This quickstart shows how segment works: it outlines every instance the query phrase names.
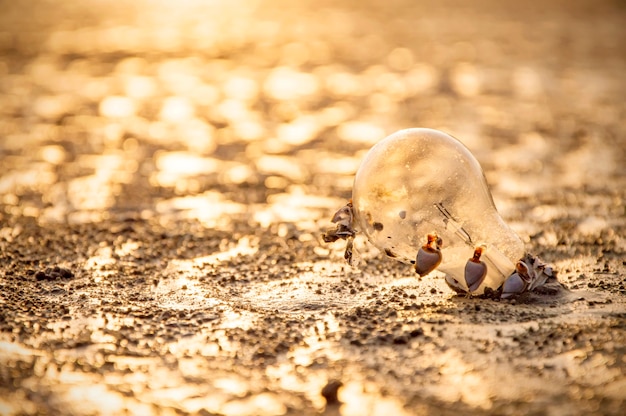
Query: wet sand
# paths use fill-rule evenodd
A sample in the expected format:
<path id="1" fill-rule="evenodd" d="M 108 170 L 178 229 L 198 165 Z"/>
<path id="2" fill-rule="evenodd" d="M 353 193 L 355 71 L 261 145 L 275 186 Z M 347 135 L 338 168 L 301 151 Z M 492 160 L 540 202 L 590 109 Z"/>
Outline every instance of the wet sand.
<path id="1" fill-rule="evenodd" d="M 460 2 L 286 1 L 128 2 L 117 5 L 95 0 L 59 2 L 0 2 L 0 414 L 136 415 L 421 415 L 622 415 L 626 406 L 626 226 L 625 9 L 621 2 Z M 445 130 L 465 143 L 482 164 L 499 212 L 532 252 L 555 266 L 564 289 L 555 294 L 531 293 L 512 301 L 457 297 L 437 272 L 417 280 L 412 270 L 357 240 L 363 259 L 356 269 L 344 264 L 342 242 L 324 244 L 322 237 L 334 212 L 350 198 L 353 176 L 367 150 L 386 135 L 403 128 L 420 126 Z"/>

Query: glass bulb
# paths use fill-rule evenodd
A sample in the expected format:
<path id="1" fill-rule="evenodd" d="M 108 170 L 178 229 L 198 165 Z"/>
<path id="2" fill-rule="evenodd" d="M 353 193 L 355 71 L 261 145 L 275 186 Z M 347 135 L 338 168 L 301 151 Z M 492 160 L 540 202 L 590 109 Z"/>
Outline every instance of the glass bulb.
<path id="1" fill-rule="evenodd" d="M 521 240 L 503 221 L 497 212 L 480 165 L 468 149 L 454 137 L 436 130 L 420 128 L 398 131 L 376 144 L 367 154 L 356 174 L 352 197 L 353 225 L 356 231 L 364 233 L 372 244 L 394 259 L 415 265 L 418 274 L 425 275 L 435 268 L 446 274 L 446 281 L 452 288 L 470 293 L 483 294 L 485 288 L 497 289 L 515 269 L 515 263 L 524 255 L 524 246 Z"/>

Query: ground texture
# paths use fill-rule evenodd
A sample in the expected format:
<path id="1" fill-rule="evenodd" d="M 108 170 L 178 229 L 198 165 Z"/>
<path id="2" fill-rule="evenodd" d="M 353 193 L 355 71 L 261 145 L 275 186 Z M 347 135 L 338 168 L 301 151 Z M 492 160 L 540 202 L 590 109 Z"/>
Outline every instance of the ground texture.
<path id="1" fill-rule="evenodd" d="M 626 9 L 620 1 L 279 1 L 0 1 L 0 415 L 116 415 L 120 414 L 329 415 L 623 415 L 626 407 L 626 124 Z M 364 259 L 357 269 L 344 265 L 342 243 L 323 244 L 321 236 L 334 212 L 349 199 L 354 174 L 367 148 L 394 130 L 416 126 L 442 129 L 461 139 L 481 162 L 502 218 L 522 237 L 528 249 L 554 265 L 565 288 L 555 295 L 531 294 L 510 302 L 454 296 L 438 272 L 418 280 L 411 270 L 357 241 Z"/>

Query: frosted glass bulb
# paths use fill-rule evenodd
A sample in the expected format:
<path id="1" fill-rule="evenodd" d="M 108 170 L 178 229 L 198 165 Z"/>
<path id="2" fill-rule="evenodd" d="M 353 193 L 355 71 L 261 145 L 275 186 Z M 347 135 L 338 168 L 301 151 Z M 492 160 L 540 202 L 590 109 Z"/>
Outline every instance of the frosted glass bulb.
<path id="1" fill-rule="evenodd" d="M 519 237 L 506 225 L 497 212 L 480 165 L 467 148 L 452 136 L 432 129 L 414 128 L 397 132 L 380 141 L 368 152 L 356 174 L 352 197 L 355 231 L 364 233 L 372 244 L 394 259 L 415 265 L 418 274 L 423 275 L 436 268 L 447 275 L 446 281 L 460 291 L 481 294 L 486 287 L 496 290 L 515 269 L 515 263 L 524 255 L 524 246 Z"/>

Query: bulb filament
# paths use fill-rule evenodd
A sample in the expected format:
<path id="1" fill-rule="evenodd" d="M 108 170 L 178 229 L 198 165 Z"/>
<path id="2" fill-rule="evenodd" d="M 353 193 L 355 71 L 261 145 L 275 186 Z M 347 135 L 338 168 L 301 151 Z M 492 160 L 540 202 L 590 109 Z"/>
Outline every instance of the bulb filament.
<path id="1" fill-rule="evenodd" d="M 440 211 L 444 218 L 445 230 L 450 225 L 454 230 L 455 234 L 468 245 L 473 247 L 473 242 L 468 232 L 462 227 L 458 223 L 442 203 L 437 203 L 433 205 Z"/>

